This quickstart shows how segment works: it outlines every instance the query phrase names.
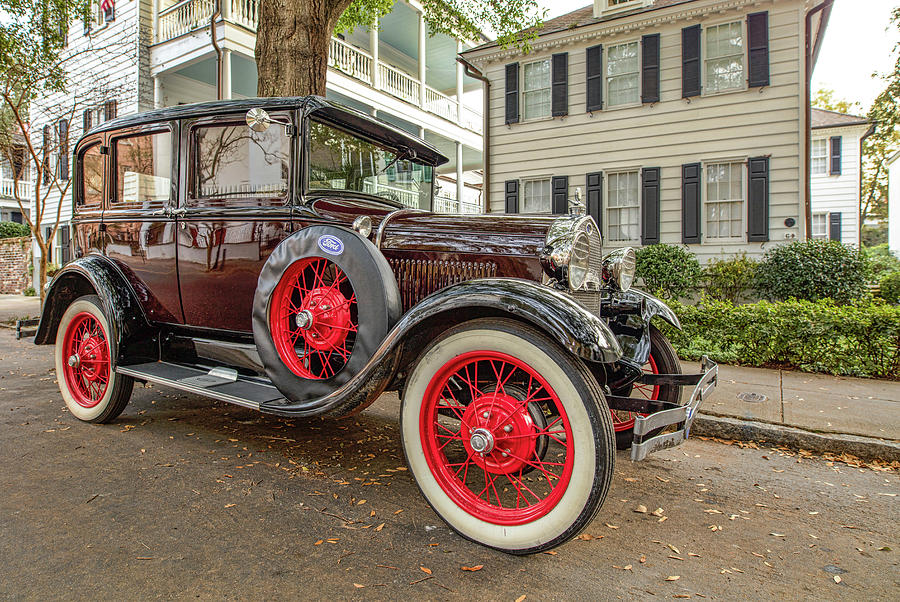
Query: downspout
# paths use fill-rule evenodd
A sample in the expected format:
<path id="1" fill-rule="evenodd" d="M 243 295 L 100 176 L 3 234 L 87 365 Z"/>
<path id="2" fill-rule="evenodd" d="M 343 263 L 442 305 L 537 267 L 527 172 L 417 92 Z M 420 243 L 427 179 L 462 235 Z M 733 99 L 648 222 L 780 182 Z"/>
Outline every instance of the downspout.
<path id="1" fill-rule="evenodd" d="M 862 234 L 863 220 L 861 211 L 863 191 L 863 150 L 865 140 L 871 135 L 875 133 L 878 123 L 877 121 L 871 124 L 870 128 L 866 131 L 860 139 L 859 148 L 859 162 L 858 175 L 859 179 L 858 226 L 858 245 L 860 249 L 862 246 Z"/>
<path id="2" fill-rule="evenodd" d="M 456 60 L 464 66 L 466 75 L 482 82 L 484 86 L 483 103 L 483 182 L 482 189 L 484 200 L 484 213 L 490 213 L 490 156 L 490 80 L 479 70 L 459 55 Z"/>
<path id="3" fill-rule="evenodd" d="M 223 52 L 217 41 L 215 27 L 216 22 L 221 16 L 221 0 L 215 0 L 214 10 L 210 17 L 209 28 L 211 43 L 216 54 L 216 90 L 217 100 L 222 100 L 223 96 L 222 91 L 222 60 Z"/>
<path id="4" fill-rule="evenodd" d="M 806 155 L 803 162 L 805 169 L 804 177 L 805 187 L 804 211 L 805 215 L 805 240 L 809 239 L 811 235 L 812 223 L 811 198 L 811 178 L 809 160 L 811 137 L 811 92 L 810 87 L 813 68 L 813 58 L 817 56 L 823 37 L 818 37 L 815 44 L 815 48 L 811 47 L 811 30 L 812 16 L 821 11 L 825 11 L 820 22 L 824 23 L 830 13 L 834 0 L 826 0 L 821 4 L 808 11 L 806 15 L 805 28 L 805 140 L 804 146 Z"/>

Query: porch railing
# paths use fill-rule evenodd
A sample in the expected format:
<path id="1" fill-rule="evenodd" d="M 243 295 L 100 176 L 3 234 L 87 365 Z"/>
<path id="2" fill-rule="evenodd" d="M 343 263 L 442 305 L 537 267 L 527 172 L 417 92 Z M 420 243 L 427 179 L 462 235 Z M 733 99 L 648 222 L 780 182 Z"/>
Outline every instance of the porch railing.
<path id="1" fill-rule="evenodd" d="M 461 202 L 452 198 L 437 195 L 434 199 L 433 208 L 434 212 L 439 213 L 468 214 L 481 213 L 481 208 L 477 203 Z"/>
<path id="2" fill-rule="evenodd" d="M 31 198 L 32 190 L 32 182 L 20 180 L 17 186 L 15 180 L 8 178 L 0 178 L 0 198 L 15 199 L 17 190 L 18 198 L 28 202 Z"/>
<path id="3" fill-rule="evenodd" d="M 207 25 L 215 9 L 215 0 L 184 0 L 159 12 L 158 19 L 159 24 L 156 38 L 158 42 L 169 40 L 190 32 L 200 27 Z M 255 29 L 255 22 L 253 28 Z"/>
<path id="4" fill-rule="evenodd" d="M 480 113 L 463 105 L 461 110 L 456 100 L 422 83 L 415 77 L 380 61 L 376 64 L 372 56 L 362 50 L 336 38 L 332 38 L 329 49 L 329 67 L 403 100 L 479 134 L 483 134 L 483 121 Z M 158 12 L 155 42 L 160 43 L 173 39 L 195 30 L 207 27 L 216 5 L 215 0 L 184 0 Z M 222 0 L 222 19 L 256 32 L 259 15 L 260 0 Z"/>

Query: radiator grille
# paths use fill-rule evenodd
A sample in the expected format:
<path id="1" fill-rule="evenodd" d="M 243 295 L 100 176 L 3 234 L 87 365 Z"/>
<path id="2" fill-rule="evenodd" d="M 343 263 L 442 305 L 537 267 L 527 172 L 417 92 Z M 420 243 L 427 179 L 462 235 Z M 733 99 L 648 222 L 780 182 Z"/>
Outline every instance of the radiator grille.
<path id="1" fill-rule="evenodd" d="M 496 276 L 497 270 L 496 264 L 491 262 L 467 262 L 399 259 L 391 258 L 389 262 L 397 280 L 403 305 L 405 311 L 430 294 L 445 287 L 468 280 Z"/>

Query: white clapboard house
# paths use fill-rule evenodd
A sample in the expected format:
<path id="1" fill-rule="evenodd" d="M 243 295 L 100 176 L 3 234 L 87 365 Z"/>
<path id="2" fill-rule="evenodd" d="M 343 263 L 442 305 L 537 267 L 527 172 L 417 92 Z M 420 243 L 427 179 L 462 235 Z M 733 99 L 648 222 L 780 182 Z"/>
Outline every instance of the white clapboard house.
<path id="1" fill-rule="evenodd" d="M 874 132 L 875 126 L 862 117 L 831 111 L 812 108 L 811 120 L 810 165 L 812 200 L 812 227 L 811 236 L 815 238 L 836 240 L 857 246 L 860 240 L 861 146 L 866 137 Z"/>
<path id="2" fill-rule="evenodd" d="M 257 74 L 254 54 L 260 0 L 103 0 L 94 4 L 90 21 L 69 30 L 67 51 L 72 53 L 69 94 L 40 97 L 36 102 L 32 129 L 39 145 L 42 138 L 62 150 L 49 160 L 60 175 L 70 177 L 67 153 L 84 130 L 107 118 L 185 103 L 256 96 Z M 481 82 L 466 75 L 457 53 L 485 40 L 467 43 L 443 34 L 428 36 L 422 6 L 415 0 L 400 0 L 370 33 L 363 28 L 331 40 L 326 96 L 419 135 L 438 147 L 451 160 L 438 171 L 439 193 L 434 205 L 436 211 L 472 213 L 483 211 L 481 173 L 483 128 Z M 67 223 L 71 215 L 71 201 L 64 198 L 56 244 L 61 246 L 68 241 Z M 77 118 L 50 117 L 77 102 Z M 56 205 L 50 204 L 45 212 L 45 228 L 51 228 Z M 58 263 L 68 257 L 51 258 Z"/>
<path id="3" fill-rule="evenodd" d="M 488 43 L 461 54 L 490 80 L 490 147 L 485 155 L 491 211 L 563 213 L 576 188 L 583 191 L 588 211 L 602 227 L 605 242 L 613 246 L 684 243 L 703 260 L 741 252 L 757 256 L 776 243 L 808 237 L 811 219 L 808 203 L 807 135 L 810 77 L 830 12 L 830 3 L 820 0 L 595 0 L 594 4 L 545 22 L 529 54 Z"/>

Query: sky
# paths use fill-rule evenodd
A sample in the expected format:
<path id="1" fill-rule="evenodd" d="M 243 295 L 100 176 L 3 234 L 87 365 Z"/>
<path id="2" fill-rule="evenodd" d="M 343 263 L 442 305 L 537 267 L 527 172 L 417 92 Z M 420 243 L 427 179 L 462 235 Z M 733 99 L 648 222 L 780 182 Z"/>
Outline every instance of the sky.
<path id="1" fill-rule="evenodd" d="M 892 69 L 894 62 L 892 49 L 900 39 L 897 29 L 887 30 L 891 8 L 900 6 L 900 0 L 836 0 L 834 6 L 812 80 L 812 91 L 827 87 L 835 91 L 835 98 L 861 103 L 860 113 L 865 113 L 874 99 L 885 87 L 884 81 L 870 77 L 874 71 L 885 73 Z M 547 18 L 552 18 L 591 4 L 593 0 L 540 0 L 540 5 L 548 10 Z"/>

